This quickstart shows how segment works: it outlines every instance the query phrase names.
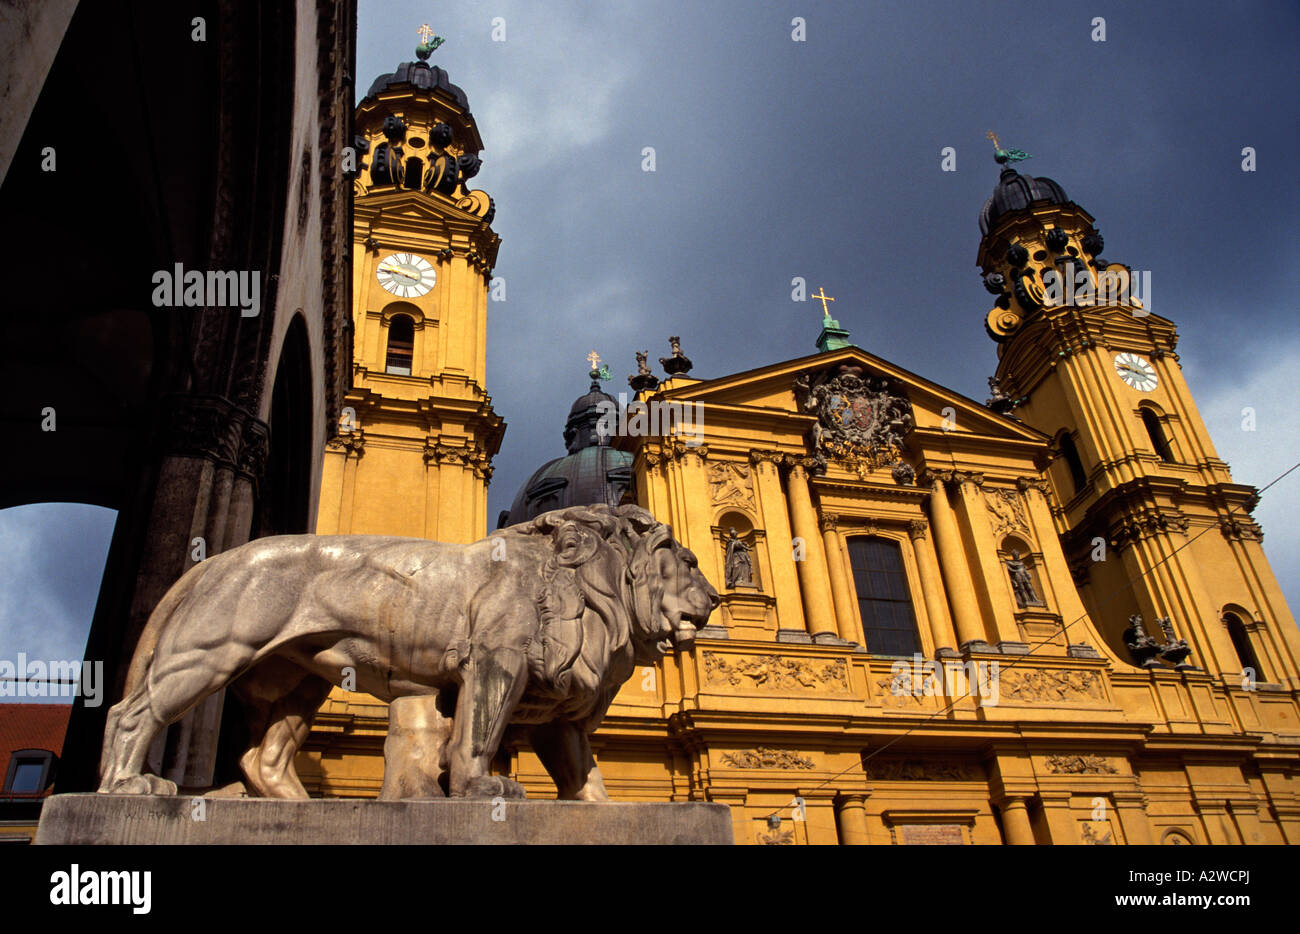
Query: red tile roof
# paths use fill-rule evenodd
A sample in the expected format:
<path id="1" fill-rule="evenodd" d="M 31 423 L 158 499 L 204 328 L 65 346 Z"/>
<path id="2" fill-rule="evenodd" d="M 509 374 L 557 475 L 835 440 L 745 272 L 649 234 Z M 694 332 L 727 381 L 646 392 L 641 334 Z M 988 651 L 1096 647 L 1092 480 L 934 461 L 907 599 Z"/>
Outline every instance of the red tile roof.
<path id="1" fill-rule="evenodd" d="M 52 751 L 57 755 L 61 754 L 72 704 L 36 704 L 0 703 L 0 782 L 3 782 L 13 752 L 25 749 L 40 749 Z"/>

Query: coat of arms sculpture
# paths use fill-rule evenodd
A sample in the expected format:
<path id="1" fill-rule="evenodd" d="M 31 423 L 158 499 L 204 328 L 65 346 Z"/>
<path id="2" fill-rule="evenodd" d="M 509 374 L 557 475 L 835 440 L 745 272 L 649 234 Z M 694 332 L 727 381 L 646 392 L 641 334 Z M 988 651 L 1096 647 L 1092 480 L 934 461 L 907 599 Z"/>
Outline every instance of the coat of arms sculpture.
<path id="1" fill-rule="evenodd" d="M 863 479 L 870 470 L 895 465 L 895 479 L 905 483 L 910 471 L 900 471 L 904 437 L 914 425 L 910 401 L 885 377 L 866 375 L 860 366 L 845 364 L 832 371 L 818 375 L 802 374 L 794 381 L 795 394 L 806 412 L 816 415 L 818 420 L 813 430 L 813 456 L 817 472 L 824 472 L 830 459 L 842 461 Z"/>

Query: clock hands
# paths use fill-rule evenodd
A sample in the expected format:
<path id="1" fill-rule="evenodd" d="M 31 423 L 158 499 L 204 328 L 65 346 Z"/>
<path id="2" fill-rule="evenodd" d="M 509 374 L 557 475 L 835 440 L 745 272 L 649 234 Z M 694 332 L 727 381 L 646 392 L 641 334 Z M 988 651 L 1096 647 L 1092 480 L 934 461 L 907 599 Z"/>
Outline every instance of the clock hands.
<path id="1" fill-rule="evenodd" d="M 381 271 L 389 272 L 415 281 L 419 281 L 421 276 L 400 268 L 381 264 L 377 268 Z"/>

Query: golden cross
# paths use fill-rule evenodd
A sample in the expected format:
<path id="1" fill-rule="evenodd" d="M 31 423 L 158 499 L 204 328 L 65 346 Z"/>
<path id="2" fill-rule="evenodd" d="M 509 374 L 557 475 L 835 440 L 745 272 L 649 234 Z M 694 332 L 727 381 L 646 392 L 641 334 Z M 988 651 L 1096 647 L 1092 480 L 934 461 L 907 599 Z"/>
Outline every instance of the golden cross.
<path id="1" fill-rule="evenodd" d="M 591 365 L 592 370 L 596 369 L 599 362 L 600 362 L 600 358 L 597 352 L 594 350 L 588 354 L 586 358 Z"/>
<path id="2" fill-rule="evenodd" d="M 417 33 L 421 39 L 422 43 L 427 44 L 429 40 L 433 35 L 433 29 L 427 24 L 423 24 L 417 29 Z"/>
<path id="3" fill-rule="evenodd" d="M 810 297 L 822 301 L 824 312 L 824 316 L 829 318 L 829 311 L 827 303 L 836 300 L 833 298 L 825 295 L 823 287 L 819 287 L 819 293 L 813 295 Z"/>
<path id="4" fill-rule="evenodd" d="M 994 131 L 991 130 L 986 133 L 986 138 L 990 139 L 993 143 L 995 150 L 1001 149 L 999 139 Z"/>

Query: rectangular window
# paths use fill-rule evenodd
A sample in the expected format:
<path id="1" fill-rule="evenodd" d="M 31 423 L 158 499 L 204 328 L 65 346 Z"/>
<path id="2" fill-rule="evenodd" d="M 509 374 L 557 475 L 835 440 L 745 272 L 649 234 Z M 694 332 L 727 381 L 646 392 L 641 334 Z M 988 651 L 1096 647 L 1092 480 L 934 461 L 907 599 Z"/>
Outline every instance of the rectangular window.
<path id="1" fill-rule="evenodd" d="M 875 538 L 851 538 L 848 543 L 850 562 L 856 587 L 861 618 L 868 651 L 874 655 L 909 657 L 921 649 L 907 578 L 898 543 L 887 539 Z"/>

